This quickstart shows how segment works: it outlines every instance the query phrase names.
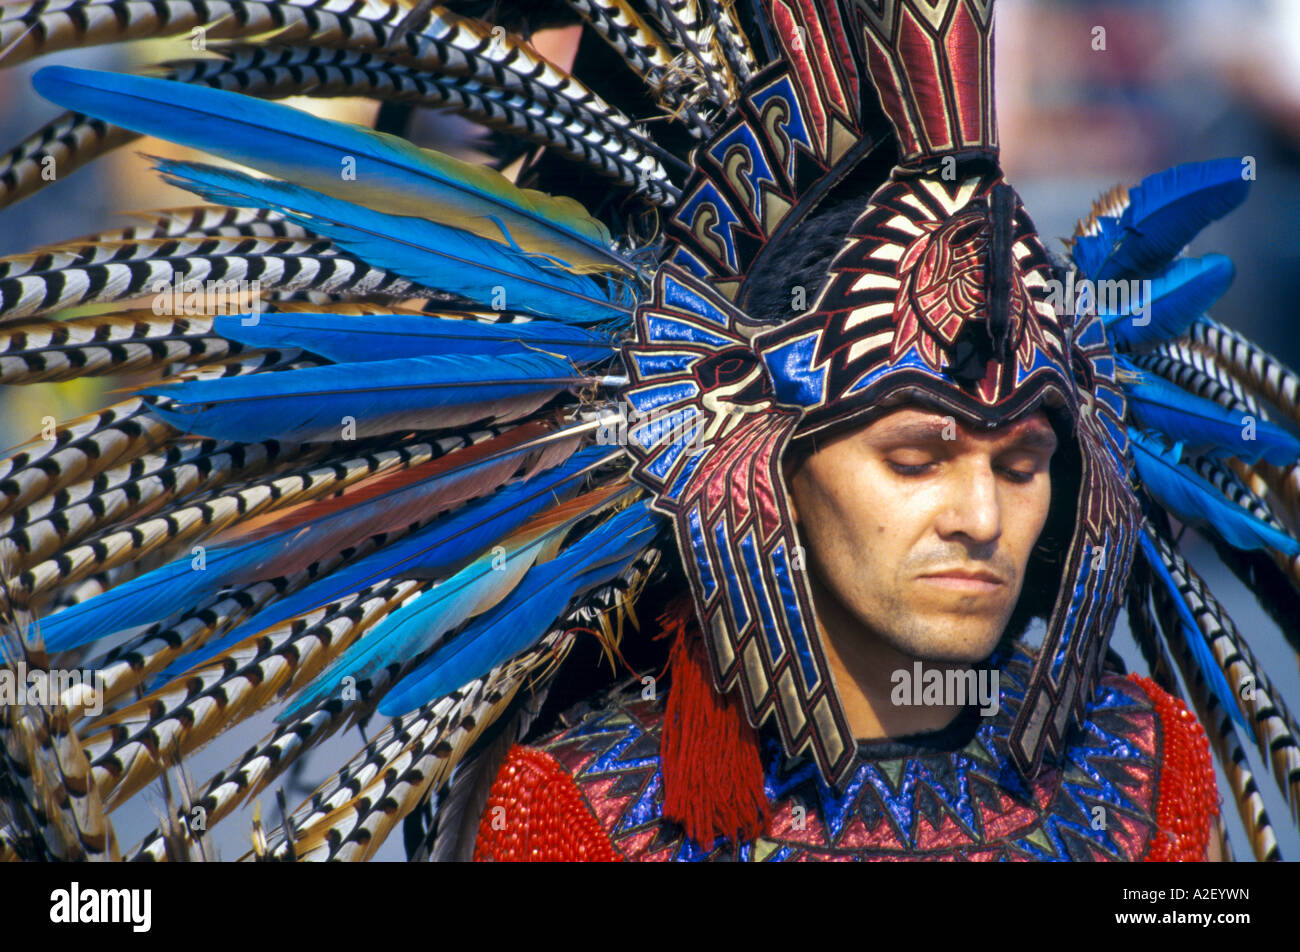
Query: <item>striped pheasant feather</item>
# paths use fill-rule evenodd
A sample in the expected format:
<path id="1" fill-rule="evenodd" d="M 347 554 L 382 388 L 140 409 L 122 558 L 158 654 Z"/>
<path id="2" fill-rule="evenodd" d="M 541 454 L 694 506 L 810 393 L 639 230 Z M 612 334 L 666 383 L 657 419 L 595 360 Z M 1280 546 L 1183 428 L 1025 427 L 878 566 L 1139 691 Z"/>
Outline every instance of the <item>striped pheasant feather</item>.
<path id="1" fill-rule="evenodd" d="M 1300 426 L 1300 376 L 1242 335 L 1207 316 L 1203 317 L 1191 326 L 1191 339 L 1213 353 L 1233 375 L 1277 407 L 1294 423 Z"/>
<path id="2" fill-rule="evenodd" d="M 1152 670 L 1152 676 L 1163 689 L 1175 693 L 1180 692 L 1175 673 L 1175 664 L 1161 631 L 1170 633 L 1170 644 L 1178 661 L 1178 669 L 1187 681 L 1192 709 L 1206 728 L 1213 752 L 1224 769 L 1226 780 L 1249 840 L 1253 854 L 1258 861 L 1275 861 L 1279 859 L 1276 835 L 1240 742 L 1236 727 L 1231 717 L 1223 713 L 1216 698 L 1197 668 L 1186 643 L 1180 638 L 1181 628 L 1168 600 L 1157 594 L 1156 601 L 1161 617 L 1160 628 L 1153 616 L 1147 585 L 1139 584 L 1130 589 L 1128 603 L 1130 626 L 1136 640 Z"/>
<path id="3" fill-rule="evenodd" d="M 1199 629 L 1198 634 L 1205 639 L 1218 666 L 1234 689 L 1234 696 L 1242 713 L 1252 726 L 1259 752 L 1269 766 L 1280 789 L 1294 816 L 1300 806 L 1300 745 L 1296 744 L 1300 732 L 1292 715 L 1228 615 L 1210 593 L 1202 580 L 1167 539 L 1157 536 L 1156 541 L 1160 555 L 1179 588 L 1179 592 L 1191 608 Z M 1163 593 L 1157 587 L 1158 599 Z"/>
<path id="4" fill-rule="evenodd" d="M 137 135 L 114 122 L 226 152 L 267 179 L 185 158 L 160 160 L 167 180 L 218 204 L 165 209 L 0 261 L 0 387 L 113 378 L 114 405 L 79 418 L 35 421 L 0 466 L 0 602 L 12 647 L 45 664 L 42 644 L 101 675 L 101 694 L 73 686 L 47 711 L 8 712 L 0 728 L 0 858 L 114 858 L 113 816 L 161 787 L 167 812 L 127 858 L 175 861 L 214 855 L 186 821 L 200 810 L 208 828 L 275 793 L 282 822 L 254 825 L 254 859 L 372 859 L 403 823 L 415 857 L 465 857 L 496 764 L 594 637 L 613 658 L 636 629 L 636 596 L 657 572 L 663 526 L 628 480 L 629 457 L 606 437 L 618 420 L 631 318 L 670 249 L 663 215 L 680 214 L 700 242 L 746 244 L 702 196 L 703 145 L 723 168 L 727 194 L 796 201 L 824 194 L 797 153 L 798 116 L 745 99 L 772 77 L 789 77 L 794 97 L 816 96 L 821 79 L 772 64 L 774 23 L 793 14 L 765 0 L 567 0 L 546 5 L 380 0 L 25 0 L 0 8 L 5 66 L 76 48 L 154 37 L 194 51 L 140 70 L 149 80 L 115 78 L 55 66 L 36 82 L 67 109 L 0 157 L 0 208 L 57 183 Z M 1156 467 L 1131 483 L 1152 512 L 1154 559 L 1170 584 L 1141 575 L 1129 595 L 1135 635 L 1161 685 L 1186 692 L 1203 718 L 1258 858 L 1276 858 L 1277 843 L 1236 731 L 1244 724 L 1294 810 L 1300 785 L 1295 722 L 1245 640 L 1170 540 Z M 1300 425 L 1298 377 L 1250 341 L 1205 315 L 1176 313 L 1186 333 L 1118 343 L 1137 369 L 1174 387 L 1146 403 L 1142 439 L 1163 447 L 1161 425 L 1185 425 L 1196 397 L 1267 424 Z M 1170 268 L 1178 281 L 1201 275 L 1197 308 L 1232 275 L 1224 261 L 1178 262 L 1176 245 L 1245 193 L 1216 163 L 1104 195 L 1072 242 L 1077 266 Z M 1300 529 L 1300 461 L 1283 460 L 1272 428 L 1269 460 L 1169 453 L 1167 476 L 1274 546 L 1246 556 L 1219 539 L 1222 560 L 1242 576 L 1269 568 L 1280 617 L 1300 590 L 1300 558 L 1278 550 Z M 449 110 L 479 126 L 486 170 L 270 103 L 288 97 L 374 99 L 384 135 L 415 130 L 425 110 Z M 281 787 L 324 739 L 375 720 L 380 730 L 295 810 Z M 187 771 L 192 755 L 268 711 L 278 720 L 248 751 L 196 784 Z M 716 130 L 738 134 L 737 119 L 791 162 L 780 176 L 717 151 Z M 538 24 L 584 31 L 572 69 L 547 59 Z M 362 155 L 357 176 L 333 165 L 341 142 Z M 215 137 L 179 127 L 200 113 L 224 131 Z M 377 158 L 398 175 L 377 185 L 365 163 Z M 678 211 L 684 195 L 716 216 Z M 823 102 L 797 103 L 813 120 Z"/>

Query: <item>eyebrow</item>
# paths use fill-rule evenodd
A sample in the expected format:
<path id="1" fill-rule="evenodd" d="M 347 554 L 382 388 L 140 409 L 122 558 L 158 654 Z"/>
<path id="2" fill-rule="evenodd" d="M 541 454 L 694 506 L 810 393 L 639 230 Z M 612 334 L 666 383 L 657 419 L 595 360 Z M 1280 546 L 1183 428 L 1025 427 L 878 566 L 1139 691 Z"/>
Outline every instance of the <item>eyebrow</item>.
<path id="1" fill-rule="evenodd" d="M 897 424 L 880 433 L 877 439 L 883 442 L 900 443 L 953 442 L 941 438 L 946 425 L 944 418 L 933 418 L 922 421 Z M 1057 437 L 1050 427 L 1045 425 L 1027 427 L 1017 434 L 1013 441 L 1013 446 L 1052 451 L 1058 446 Z"/>
<path id="2" fill-rule="evenodd" d="M 1058 446 L 1058 440 L 1053 430 L 1049 427 L 1029 427 L 1018 435 L 1014 442 L 1018 445 L 1036 449 L 1053 450 Z"/>

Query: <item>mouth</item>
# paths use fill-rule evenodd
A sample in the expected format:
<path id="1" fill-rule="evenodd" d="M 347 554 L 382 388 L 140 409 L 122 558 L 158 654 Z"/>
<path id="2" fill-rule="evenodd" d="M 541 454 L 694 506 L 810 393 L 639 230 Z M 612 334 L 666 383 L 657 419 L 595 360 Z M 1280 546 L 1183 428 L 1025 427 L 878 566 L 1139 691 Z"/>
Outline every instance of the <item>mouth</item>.
<path id="1" fill-rule="evenodd" d="M 963 593 L 984 594 L 994 593 L 1003 587 L 1006 583 L 999 577 L 987 571 L 975 571 L 949 570 L 920 576 L 922 581 L 942 588 Z"/>

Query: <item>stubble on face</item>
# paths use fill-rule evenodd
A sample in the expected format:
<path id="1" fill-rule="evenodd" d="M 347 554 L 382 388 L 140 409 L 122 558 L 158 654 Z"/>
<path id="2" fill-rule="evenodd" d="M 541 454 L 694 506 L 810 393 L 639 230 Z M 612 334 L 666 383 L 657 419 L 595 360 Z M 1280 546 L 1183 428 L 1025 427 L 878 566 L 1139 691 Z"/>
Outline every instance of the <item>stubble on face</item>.
<path id="1" fill-rule="evenodd" d="M 814 601 L 825 633 L 849 669 L 915 659 L 953 665 L 983 661 L 997 644 L 1021 594 L 1028 559 L 1046 521 L 1050 498 L 1049 464 L 1056 439 L 1042 410 L 996 431 L 973 432 L 936 413 L 909 407 L 895 411 L 863 428 L 828 441 L 796 466 L 789 481 L 802 541 L 807 546 Z M 987 573 L 997 581 L 983 584 L 931 577 L 937 572 L 952 571 Z"/>

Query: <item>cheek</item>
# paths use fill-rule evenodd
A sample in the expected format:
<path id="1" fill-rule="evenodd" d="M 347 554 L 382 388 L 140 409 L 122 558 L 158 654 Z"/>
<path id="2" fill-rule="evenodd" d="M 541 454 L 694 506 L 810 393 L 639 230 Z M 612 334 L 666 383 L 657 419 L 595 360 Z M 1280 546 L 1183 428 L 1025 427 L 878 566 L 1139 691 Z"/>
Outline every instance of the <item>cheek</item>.
<path id="1" fill-rule="evenodd" d="M 1050 483 L 1044 480 L 1041 486 L 1037 484 L 1013 494 L 1007 502 L 1008 512 L 1014 514 L 1014 518 L 1009 522 L 1013 529 L 1012 537 L 1016 539 L 1017 546 L 1027 554 L 1038 540 L 1047 522 L 1051 500 Z"/>
<path id="2" fill-rule="evenodd" d="M 800 518 L 800 529 L 808 544 L 825 556 L 848 560 L 859 566 L 867 557 L 876 562 L 896 531 L 895 523 L 902 517 L 896 504 L 882 504 L 881 500 L 891 495 L 875 483 L 868 465 L 858 461 L 851 465 L 842 462 L 835 466 L 820 460 L 821 466 L 807 466 L 791 484 Z"/>

